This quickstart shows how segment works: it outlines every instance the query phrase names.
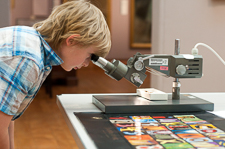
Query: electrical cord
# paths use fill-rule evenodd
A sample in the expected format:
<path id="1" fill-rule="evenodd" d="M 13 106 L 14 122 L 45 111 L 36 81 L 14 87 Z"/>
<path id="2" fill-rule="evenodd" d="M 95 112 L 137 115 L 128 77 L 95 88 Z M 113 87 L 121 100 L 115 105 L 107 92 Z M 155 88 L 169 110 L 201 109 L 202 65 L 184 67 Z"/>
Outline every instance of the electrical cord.
<path id="1" fill-rule="evenodd" d="M 200 45 L 205 47 L 212 51 L 219 59 L 225 66 L 225 61 L 220 57 L 218 53 L 209 46 L 203 43 L 197 43 L 192 50 L 192 55 L 198 55 L 198 51 L 197 47 Z"/>

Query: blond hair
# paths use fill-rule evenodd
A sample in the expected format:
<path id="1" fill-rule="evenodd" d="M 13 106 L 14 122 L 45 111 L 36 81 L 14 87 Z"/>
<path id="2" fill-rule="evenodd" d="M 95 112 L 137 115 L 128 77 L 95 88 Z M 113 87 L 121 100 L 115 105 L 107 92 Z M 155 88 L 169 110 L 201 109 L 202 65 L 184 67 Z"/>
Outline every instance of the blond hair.
<path id="1" fill-rule="evenodd" d="M 79 34 L 80 36 L 74 39 L 79 45 L 87 47 L 92 45 L 96 46 L 99 50 L 96 54 L 100 56 L 105 57 L 108 53 L 111 47 L 111 41 L 110 32 L 108 26 L 102 13 L 98 8 L 89 2 L 82 0 L 72 0 L 65 3 L 54 8 L 52 12 L 49 17 L 45 20 L 37 23 L 32 26 L 40 33 L 48 43 L 51 43 L 51 45 L 54 50 L 58 50 L 58 48 L 64 40 L 74 34 Z"/>

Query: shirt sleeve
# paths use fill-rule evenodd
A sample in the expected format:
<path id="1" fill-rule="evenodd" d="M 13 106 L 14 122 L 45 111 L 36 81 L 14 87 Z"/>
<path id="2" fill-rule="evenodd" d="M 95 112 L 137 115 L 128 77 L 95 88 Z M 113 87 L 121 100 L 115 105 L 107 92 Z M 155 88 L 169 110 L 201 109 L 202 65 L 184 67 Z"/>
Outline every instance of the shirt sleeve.
<path id="1" fill-rule="evenodd" d="M 28 58 L 19 56 L 15 56 L 13 57 L 0 57 L 0 110 L 5 113 L 9 115 L 15 115 L 24 99 L 27 95 L 30 89 L 32 89 L 32 88 L 34 84 L 38 79 L 40 71 L 38 66 L 37 66 L 35 62 Z"/>

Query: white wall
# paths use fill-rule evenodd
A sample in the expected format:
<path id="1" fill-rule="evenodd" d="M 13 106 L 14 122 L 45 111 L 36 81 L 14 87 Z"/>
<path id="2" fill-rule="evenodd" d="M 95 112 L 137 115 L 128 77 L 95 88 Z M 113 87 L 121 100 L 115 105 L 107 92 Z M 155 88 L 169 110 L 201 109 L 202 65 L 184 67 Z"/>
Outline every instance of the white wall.
<path id="1" fill-rule="evenodd" d="M 213 48 L 225 60 L 225 1 L 223 0 L 153 0 L 153 13 L 152 54 L 174 54 L 174 49 L 175 39 L 180 39 L 180 54 L 190 54 L 192 49 L 196 43 L 202 42 L 207 44 Z M 199 52 L 203 57 L 203 70 L 204 76 L 199 79 L 180 79 L 181 85 L 181 92 L 225 92 L 225 66 L 219 61 L 217 57 L 213 55 L 211 51 L 203 47 L 199 47 Z M 172 83 L 174 79 L 170 78 L 165 78 L 152 75 L 151 80 L 151 87 L 159 89 L 166 92 L 172 92 Z"/>

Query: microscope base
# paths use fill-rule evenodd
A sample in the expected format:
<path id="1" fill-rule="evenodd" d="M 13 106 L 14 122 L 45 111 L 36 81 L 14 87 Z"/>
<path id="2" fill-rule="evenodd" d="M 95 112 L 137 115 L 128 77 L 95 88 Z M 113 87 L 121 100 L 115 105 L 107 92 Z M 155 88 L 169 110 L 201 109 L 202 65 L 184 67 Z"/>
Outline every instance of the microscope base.
<path id="1" fill-rule="evenodd" d="M 213 111 L 214 109 L 214 104 L 205 100 L 202 99 L 189 94 L 181 94 L 180 96 L 180 100 L 172 100 L 172 96 L 170 95 L 168 96 L 168 100 L 156 101 L 151 101 L 147 99 L 141 97 L 137 95 L 93 95 L 92 100 L 93 104 L 95 104 L 102 112 L 109 113 L 136 113 L 157 112 L 186 112 L 207 111 Z"/>

